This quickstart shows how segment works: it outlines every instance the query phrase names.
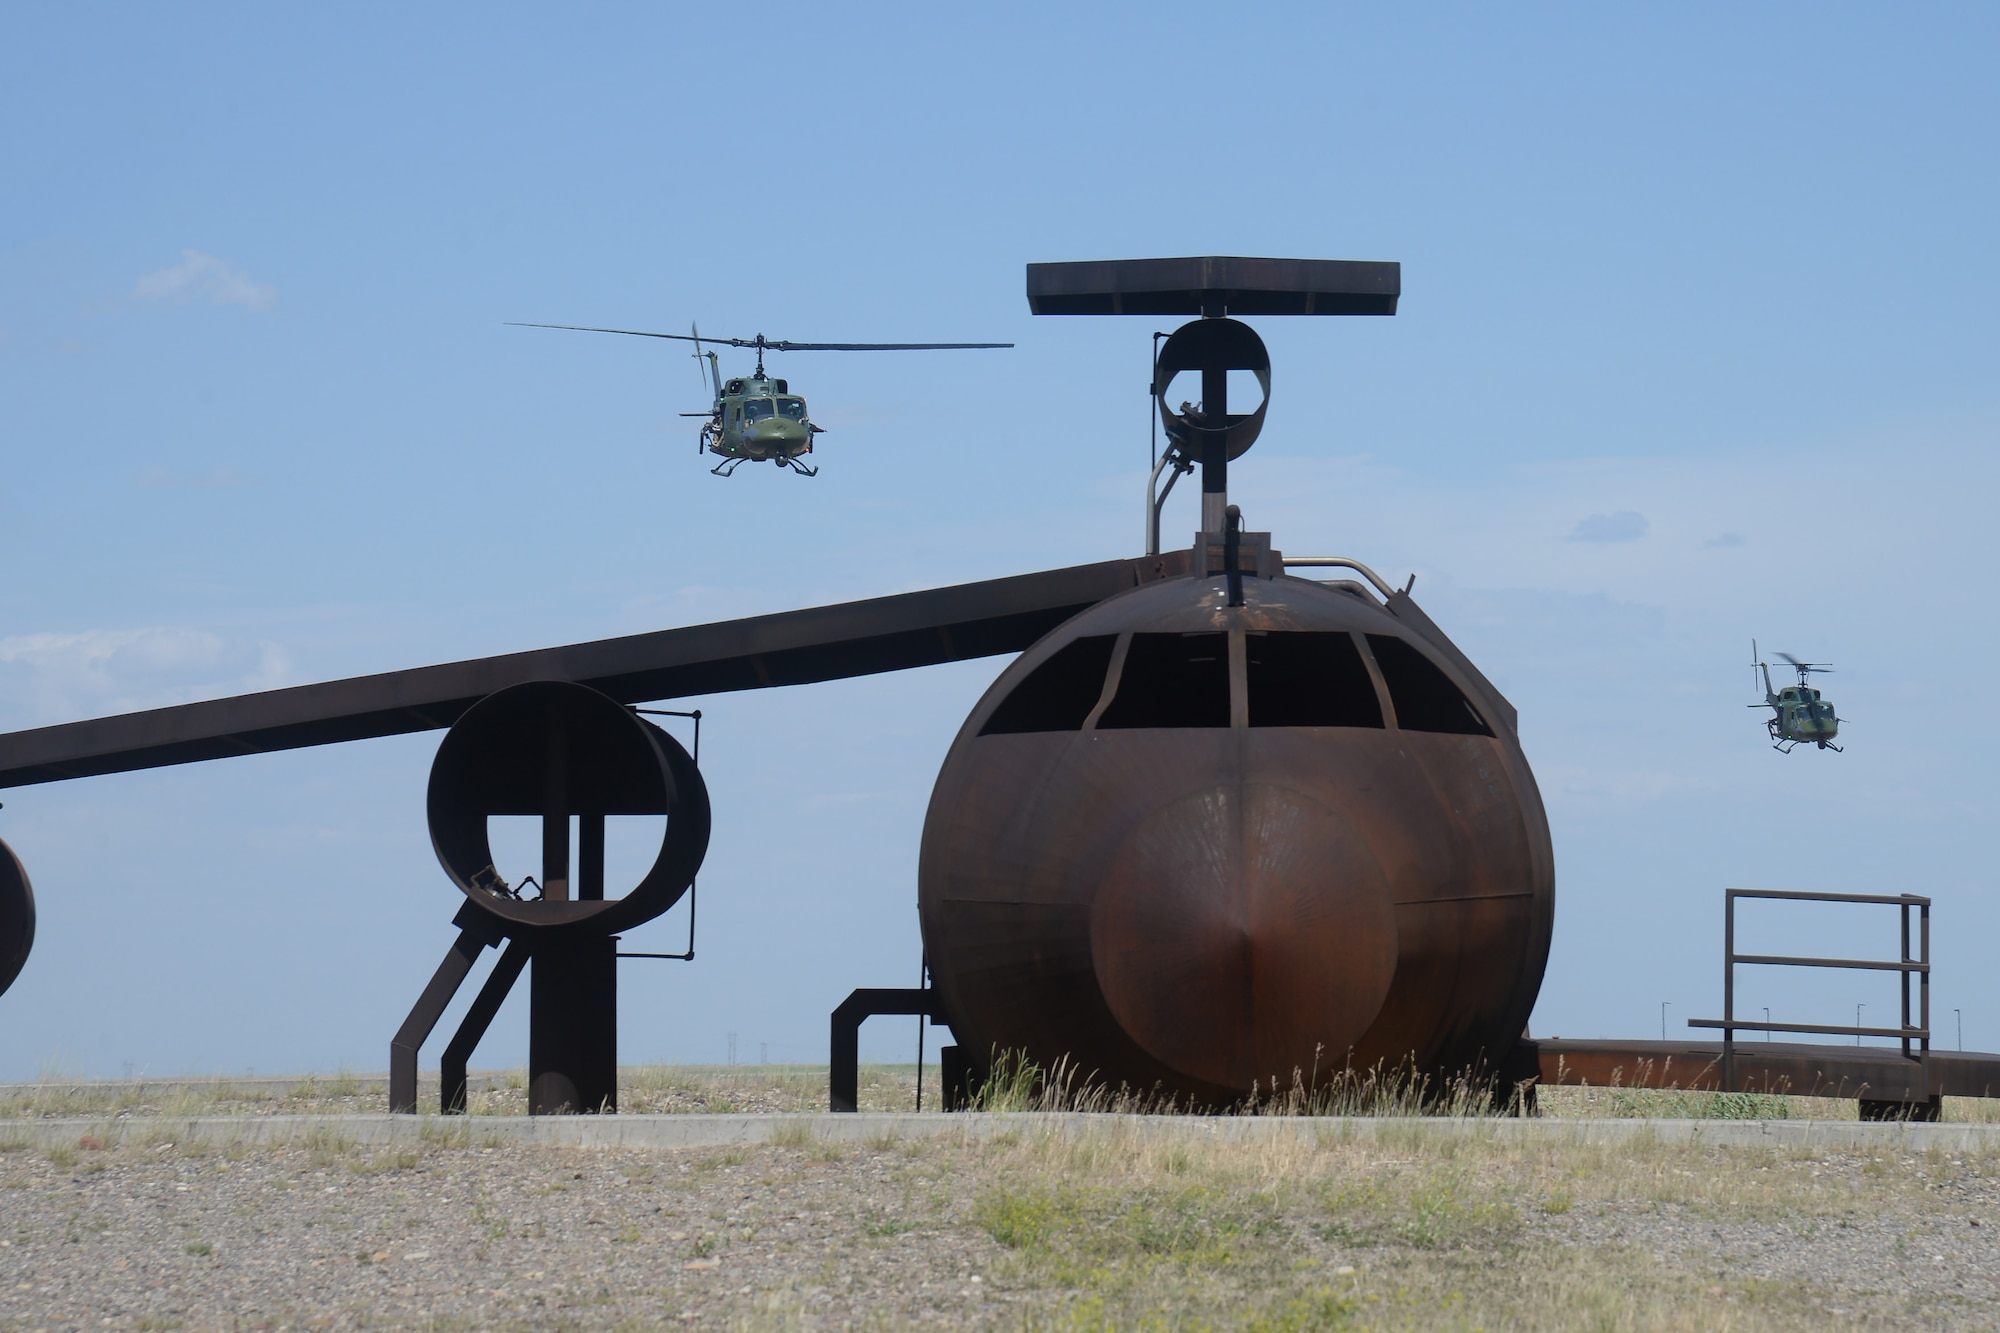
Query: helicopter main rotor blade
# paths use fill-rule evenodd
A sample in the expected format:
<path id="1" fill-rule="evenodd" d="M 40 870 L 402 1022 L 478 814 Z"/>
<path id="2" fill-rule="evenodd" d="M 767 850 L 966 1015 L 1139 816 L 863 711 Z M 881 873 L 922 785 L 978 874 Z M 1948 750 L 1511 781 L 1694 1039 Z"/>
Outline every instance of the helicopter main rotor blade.
<path id="1" fill-rule="evenodd" d="M 814 343 L 783 341 L 767 341 L 764 346 L 769 350 L 789 351 L 802 350 L 859 351 L 870 350 L 941 350 L 1013 348 L 1013 343 Z"/>
<path id="2" fill-rule="evenodd" d="M 1781 657 L 1796 670 L 1802 673 L 1815 674 L 1832 674 L 1834 669 L 1829 666 L 1800 661 L 1788 654 L 1778 653 L 1777 656 Z"/>
<path id="3" fill-rule="evenodd" d="M 725 345 L 740 347 L 753 347 L 757 345 L 754 341 L 703 335 L 699 336 L 583 326 L 571 326 L 537 323 L 508 321 L 506 326 L 525 327 L 537 327 L 578 331 L 591 331 Z"/>
<path id="4" fill-rule="evenodd" d="M 870 350 L 943 350 L 1012 348 L 1013 343 L 812 343 L 762 339 L 747 340 L 706 335 L 692 335 L 584 326 L 508 321 L 507 326 L 548 328 L 576 331 L 588 331 L 657 338 L 778 351 L 812 350 L 859 351 Z"/>

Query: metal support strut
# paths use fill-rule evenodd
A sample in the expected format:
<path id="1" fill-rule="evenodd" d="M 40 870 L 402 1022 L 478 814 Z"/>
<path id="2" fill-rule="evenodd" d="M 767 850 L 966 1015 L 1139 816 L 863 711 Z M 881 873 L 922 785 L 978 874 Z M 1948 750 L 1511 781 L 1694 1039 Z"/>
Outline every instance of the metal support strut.
<path id="1" fill-rule="evenodd" d="M 529 960 L 530 948 L 524 941 L 518 939 L 510 941 L 464 1017 L 456 1033 L 442 1054 L 440 1061 L 440 1114 L 464 1114 L 467 1110 L 467 1067 L 470 1057 Z"/>
<path id="2" fill-rule="evenodd" d="M 417 1111 L 417 1054 L 482 952 L 503 937 L 495 920 L 469 902 L 460 908 L 452 921 L 461 931 L 391 1042 L 389 1105 L 390 1113 L 413 1114 Z"/>
<path id="3" fill-rule="evenodd" d="M 829 1109 L 833 1112 L 856 1112 L 858 1095 L 858 1033 L 864 1019 L 875 1016 L 918 1016 L 941 1022 L 936 992 L 928 989 L 890 988 L 864 988 L 853 991 L 831 1014 L 829 1090 Z"/>

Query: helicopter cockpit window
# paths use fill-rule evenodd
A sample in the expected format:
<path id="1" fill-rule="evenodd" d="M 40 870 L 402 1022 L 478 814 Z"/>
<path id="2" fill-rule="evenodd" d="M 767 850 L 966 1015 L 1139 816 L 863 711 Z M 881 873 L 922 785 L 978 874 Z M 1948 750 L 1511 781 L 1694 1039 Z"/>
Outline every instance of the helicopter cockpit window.
<path id="1" fill-rule="evenodd" d="M 1369 634 L 1368 641 L 1388 689 L 1400 729 L 1411 731 L 1490 736 L 1494 734 L 1466 697 L 1436 664 L 1409 642 L 1397 636 Z"/>
<path id="2" fill-rule="evenodd" d="M 1066 645 L 1030 673 L 1006 697 L 981 729 L 980 735 L 1080 730 L 1101 695 L 1115 640 L 1115 635 L 1081 637 Z"/>
<path id="3" fill-rule="evenodd" d="M 804 421 L 806 416 L 806 406 L 802 399 L 794 398 L 783 398 L 778 400 L 778 411 L 781 416 L 796 421 Z"/>
<path id="4" fill-rule="evenodd" d="M 1246 635 L 1246 666 L 1250 727 L 1384 727 L 1384 719 L 1374 685 L 1352 636 L 1343 632 L 1253 632 Z"/>
<path id="5" fill-rule="evenodd" d="M 744 402 L 744 419 L 747 424 L 771 418 L 775 412 L 772 401 L 768 399 L 754 399 Z"/>
<path id="6" fill-rule="evenodd" d="M 1115 697 L 1097 723 L 1103 729 L 1228 727 L 1230 708 L 1226 632 L 1148 633 L 1133 633 Z"/>

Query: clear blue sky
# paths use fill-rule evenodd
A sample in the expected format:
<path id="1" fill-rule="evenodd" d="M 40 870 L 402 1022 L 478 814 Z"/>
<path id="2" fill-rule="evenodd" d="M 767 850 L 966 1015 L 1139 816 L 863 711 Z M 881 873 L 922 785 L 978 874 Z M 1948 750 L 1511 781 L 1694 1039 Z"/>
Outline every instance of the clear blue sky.
<path id="1" fill-rule="evenodd" d="M 1288 551 L 1355 555 L 1401 579 L 1515 701 L 1556 834 L 1559 911 L 1538 1032 L 1641 1036 L 1717 1008 L 1724 885 L 1933 892 L 1941 1027 L 1962 1007 L 1968 1046 L 2000 1047 L 1990 711 L 1977 693 L 1995 662 L 1996 198 L 1996 11 L 1979 5 L 1249 7 L 772 5 L 718 6 L 8 6 L 0 39 L 0 729 L 842 599 L 1136 552 L 1146 451 L 1147 321 L 1032 319 L 1021 293 L 1026 261 L 1209 253 L 1401 260 L 1405 297 L 1394 320 L 1262 320 L 1277 368 L 1268 430 L 1233 475 L 1234 499 Z M 430 855 L 420 805 L 434 734 L 11 791 L 0 824 L 37 882 L 42 932 L 28 971 L 0 1004 L 0 1075 L 383 1068 L 388 1038 L 446 945 L 457 897 Z M 827 1011 L 853 986 L 914 984 L 916 841 L 932 778 L 957 724 L 1003 663 L 989 660 L 895 677 L 700 700 L 717 819 L 696 964 L 627 964 L 622 1056 L 686 1061 L 824 1058 Z M 695 368 L 674 344 L 504 327 L 509 319 L 679 330 L 697 318 L 708 332 L 815 340 L 1013 340 L 1013 352 L 785 359 L 825 426 L 815 482 L 756 468 L 721 482 L 694 457 Z M 1851 723 L 1847 754 L 1773 754 L 1749 703 L 1749 639 L 1839 666 L 1826 685 Z M 1888 1017 L 1883 983 L 1762 979 L 1743 1003 L 1834 1022 L 1859 1002 Z M 1887 949 L 1890 925 L 1769 917 L 1771 946 Z M 499 1019 L 479 1063 L 525 1058 L 520 1005 Z M 912 1034 L 881 1020 L 863 1049 L 893 1056 Z M 679 914 L 632 941 L 674 948 Z M 1168 533 L 1192 532 L 1193 503 L 1177 498 Z"/>

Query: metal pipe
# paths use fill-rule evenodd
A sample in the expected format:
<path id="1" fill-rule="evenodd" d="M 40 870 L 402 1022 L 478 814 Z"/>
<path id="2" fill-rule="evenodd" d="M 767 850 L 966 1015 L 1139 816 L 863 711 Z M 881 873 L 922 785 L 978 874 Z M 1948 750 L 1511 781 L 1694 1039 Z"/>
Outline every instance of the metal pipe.
<path id="1" fill-rule="evenodd" d="M 1181 460 L 1178 446 L 1170 445 L 1167 452 L 1155 465 L 1149 478 L 1147 493 L 1147 555 L 1160 554 L 1160 516 L 1167 499 L 1177 480 L 1192 467 L 1176 465 L 1164 489 L 1155 494 L 1161 471 Z"/>
<path id="2" fill-rule="evenodd" d="M 1902 972 L 1907 977 L 1910 973 L 1925 974 L 1929 973 L 1929 964 L 1916 960 L 1901 962 L 1882 960 L 1858 960 L 1793 956 L 1736 955 L 1734 961 L 1740 963 L 1869 970 L 1885 970 Z"/>
<path id="3" fill-rule="evenodd" d="M 1725 890 L 1727 894 L 1739 897 L 1824 902 L 1845 902 L 1899 905 L 1930 906 L 1931 899 L 1918 895 L 1905 894 L 1891 895 L 1849 894 L 1807 891 L 1770 890 L 1731 887 Z M 1291 564 L 1289 557 L 1284 563 Z"/>
<path id="4" fill-rule="evenodd" d="M 1745 1020 L 1738 1020 L 1726 1025 L 1721 1019 L 1687 1019 L 1689 1027 L 1711 1030 L 1729 1028 L 1736 1030 L 1803 1033 L 1833 1035 L 1876 1036 L 1887 1038 L 1899 1038 L 1906 1035 L 1915 1039 L 1926 1039 L 1930 1034 L 1926 1029 L 1783 1023 L 1763 1023 Z"/>
<path id="5" fill-rule="evenodd" d="M 1362 574 L 1386 600 L 1397 592 L 1379 574 L 1357 560 L 1341 557 L 1284 557 L 1281 562 L 1284 567 L 1334 567 L 1351 569 Z"/>

